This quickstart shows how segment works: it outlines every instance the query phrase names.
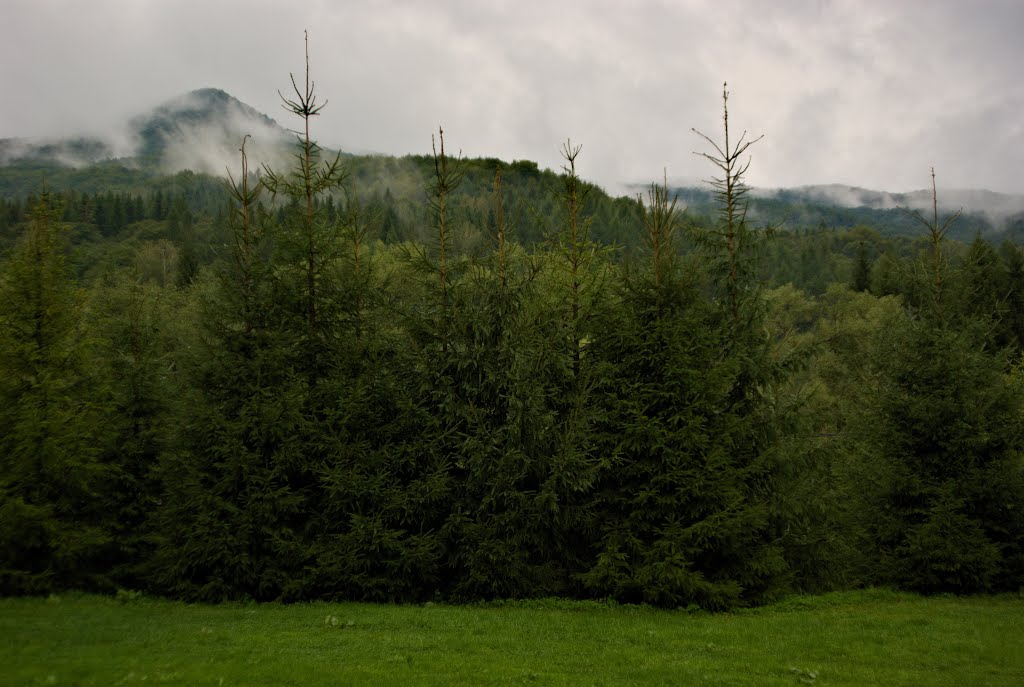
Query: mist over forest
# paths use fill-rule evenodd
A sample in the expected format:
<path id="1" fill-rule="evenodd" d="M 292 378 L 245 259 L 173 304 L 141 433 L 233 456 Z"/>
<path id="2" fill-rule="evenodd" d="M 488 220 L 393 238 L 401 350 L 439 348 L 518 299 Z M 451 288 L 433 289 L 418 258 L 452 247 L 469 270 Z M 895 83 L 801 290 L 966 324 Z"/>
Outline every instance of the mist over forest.
<path id="1" fill-rule="evenodd" d="M 0 594 L 130 589 L 184 599 L 451 601 L 558 596 L 718 610 L 760 604 L 791 594 L 883 585 L 922 592 L 967 594 L 1020 590 L 1024 582 L 1024 196 L 940 187 L 942 170 L 922 170 L 922 191 L 896 194 L 833 184 L 764 190 L 745 184 L 760 141 L 710 129 L 693 138 L 712 181 L 700 187 L 656 183 L 611 193 L 587 181 L 587 142 L 561 141 L 562 168 L 545 169 L 533 161 L 460 156 L 457 131 L 439 131 L 406 156 L 355 154 L 317 145 L 317 93 L 297 84 L 280 123 L 215 88 L 192 91 L 134 119 L 118 137 L 0 143 Z M 706 105 L 725 116 L 735 94 Z"/>

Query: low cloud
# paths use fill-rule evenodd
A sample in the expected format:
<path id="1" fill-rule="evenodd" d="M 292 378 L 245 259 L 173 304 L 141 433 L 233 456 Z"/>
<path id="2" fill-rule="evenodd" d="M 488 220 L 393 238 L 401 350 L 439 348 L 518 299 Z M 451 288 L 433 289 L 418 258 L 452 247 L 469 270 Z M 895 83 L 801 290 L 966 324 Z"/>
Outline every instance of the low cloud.
<path id="1" fill-rule="evenodd" d="M 252 165 L 265 164 L 277 168 L 289 161 L 289 144 L 295 139 L 275 122 L 252 108 L 221 92 L 212 89 L 187 94 L 161 106 L 152 114 L 135 120 L 135 130 L 141 133 L 147 131 L 161 151 L 159 166 L 169 173 L 188 168 L 193 171 L 223 176 L 227 170 L 236 170 L 240 163 L 240 149 L 243 137 L 251 136 L 246 151 Z"/>
<path id="2" fill-rule="evenodd" d="M 1016 0 L 987 0 L 982 7 L 957 0 L 845 0 L 757 3 L 746 0 L 567 0 L 511 4 L 476 0 L 359 0 L 301 5 L 273 0 L 180 1 L 175 3 L 130 3 L 114 0 L 8 0 L 0 33 L 0 91 L 19 105 L 0 112 L 0 137 L 63 136 L 111 128 L 123 117 L 203 84 L 215 84 L 265 113 L 281 115 L 276 90 L 290 88 L 288 73 L 303 70 L 303 30 L 309 28 L 313 77 L 329 105 L 317 120 L 315 137 L 328 146 L 398 155 L 429 152 L 430 134 L 443 124 L 453 146 L 469 155 L 536 160 L 542 167 L 559 168 L 559 147 L 569 138 L 583 145 L 580 173 L 608 188 L 659 177 L 665 167 L 673 177 L 701 179 L 713 172 L 692 150 L 701 149 L 690 127 L 715 136 L 721 126 L 721 83 L 729 81 L 731 125 L 766 138 L 753 148 L 749 182 L 762 188 L 834 183 L 903 193 L 927 186 L 931 166 L 948 188 L 982 188 L 1011 193 L 1024 192 L 1024 135 L 1019 118 L 1024 95 L 1018 67 L 1024 60 L 1024 4 Z M 222 150 L 203 163 L 219 166 Z M 201 144 L 207 133 L 196 133 L 191 143 Z"/>

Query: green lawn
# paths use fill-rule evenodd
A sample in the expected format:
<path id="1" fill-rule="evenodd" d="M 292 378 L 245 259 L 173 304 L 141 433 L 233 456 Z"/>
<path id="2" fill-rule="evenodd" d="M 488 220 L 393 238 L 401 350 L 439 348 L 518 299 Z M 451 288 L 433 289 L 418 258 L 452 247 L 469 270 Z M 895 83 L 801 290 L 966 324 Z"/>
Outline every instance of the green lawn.
<path id="1" fill-rule="evenodd" d="M 521 685 L 957 685 L 1024 685 L 1024 600 L 1018 597 L 927 598 L 876 590 L 796 598 L 758 610 L 719 614 L 671 612 L 645 608 L 558 601 L 522 602 L 476 606 L 335 604 L 261 605 L 252 604 L 196 605 L 150 599 L 116 599 L 75 594 L 57 597 L 0 599 L 0 685 Z"/>

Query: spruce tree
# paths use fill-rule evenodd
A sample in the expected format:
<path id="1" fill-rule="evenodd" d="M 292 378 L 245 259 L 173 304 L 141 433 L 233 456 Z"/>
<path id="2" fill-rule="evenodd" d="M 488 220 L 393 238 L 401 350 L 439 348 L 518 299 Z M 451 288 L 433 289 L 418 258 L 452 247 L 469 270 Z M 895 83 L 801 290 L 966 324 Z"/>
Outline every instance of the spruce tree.
<path id="1" fill-rule="evenodd" d="M 65 264 L 64 226 L 60 224 L 61 208 L 52 204 L 50 195 L 44 191 L 30 211 L 28 226 L 5 263 L 0 281 L 0 549 L 0 593 L 36 593 L 67 587 L 102 588 L 111 584 L 107 573 L 108 557 L 117 557 L 108 508 L 113 468 L 103 461 L 102 393 L 96 393 L 88 371 L 89 351 L 83 324 L 83 302 Z"/>
<path id="2" fill-rule="evenodd" d="M 564 372 L 566 360 L 553 355 L 550 346 L 560 335 L 562 320 L 544 301 L 538 280 L 538 266 L 509 241 L 510 223 L 506 220 L 500 170 L 495 173 L 490 256 L 470 267 L 454 295 L 450 347 L 445 359 L 450 398 L 446 400 L 449 436 L 453 466 L 453 501 L 444 533 L 448 550 L 447 573 L 453 581 L 450 593 L 457 598 L 515 597 L 563 594 L 570 588 L 571 560 L 566 554 L 566 523 L 561 519 L 568 504 L 552 499 L 556 466 L 553 451 L 560 436 L 554 384 Z"/>
<path id="3" fill-rule="evenodd" d="M 1019 247 L 1011 241 L 1007 240 L 1000 245 L 999 252 L 1005 269 L 1006 291 L 1000 330 L 1008 346 L 1018 353 L 1024 352 L 1024 255 Z"/>
<path id="4" fill-rule="evenodd" d="M 560 179 L 562 186 L 556 197 L 560 207 L 559 223 L 547 239 L 549 254 L 548 265 L 553 283 L 550 296 L 560 332 L 550 353 L 553 357 L 550 384 L 558 426 L 547 476 L 540 490 L 561 545 L 562 555 L 573 569 L 580 569 L 589 553 L 586 548 L 592 522 L 588 509 L 600 459 L 594 437 L 595 409 L 593 394 L 597 380 L 596 360 L 589 352 L 599 318 L 608 303 L 607 291 L 609 250 L 598 246 L 591 238 L 593 218 L 587 211 L 587 202 L 594 188 L 579 177 L 577 162 L 582 147 L 567 140 L 561 149 L 564 162 Z"/>
<path id="5" fill-rule="evenodd" d="M 447 472 L 436 446 L 430 443 L 433 416 L 419 398 L 421 375 L 416 348 L 401 325 L 389 277 L 369 239 L 375 221 L 351 187 L 338 219 L 342 244 L 339 263 L 333 275 L 342 298 L 334 330 L 333 369 L 317 383 L 324 400 L 319 427 L 322 461 L 317 472 L 322 496 L 313 520 L 315 567 L 305 588 L 305 595 L 391 602 L 427 598 L 439 588 L 442 556 L 439 531 L 449 504 Z"/>
<path id="6" fill-rule="evenodd" d="M 301 87 L 291 76 L 295 99 L 281 95 L 285 110 L 301 119 L 302 127 L 297 133 L 295 165 L 284 173 L 265 166 L 263 184 L 273 195 L 286 203 L 274 238 L 275 260 L 281 268 L 275 276 L 275 285 L 285 307 L 303 319 L 298 364 L 305 373 L 310 387 L 314 389 L 319 378 L 330 365 L 330 346 L 339 306 L 339 296 L 333 275 L 340 259 L 341 244 L 339 222 L 330 220 L 321 201 L 328 195 L 341 189 L 348 175 L 341 163 L 340 153 L 323 161 L 322 149 L 311 136 L 312 119 L 320 114 L 328 101 L 319 104 L 310 72 L 307 33 L 306 44 L 305 81 Z"/>
<path id="7" fill-rule="evenodd" d="M 751 227 L 747 217 L 749 188 L 743 178 L 751 162 L 743 156 L 760 137 L 747 141 L 745 132 L 734 142 L 729 128 L 728 91 L 723 87 L 723 141 L 721 146 L 700 132 L 695 132 L 712 146 L 713 153 L 697 153 L 712 163 L 720 175 L 710 179 L 718 207 L 717 221 L 707 227 L 690 227 L 689 233 L 707 270 L 707 290 L 712 298 L 712 313 L 705 326 L 716 336 L 719 353 L 710 367 L 725 376 L 712 383 L 714 405 L 703 413 L 710 442 L 704 453 L 709 461 L 706 474 L 718 481 L 710 493 L 716 544 L 709 555 L 712 562 L 708 575 L 728 583 L 722 587 L 723 594 L 709 599 L 710 604 L 726 605 L 759 601 L 777 593 L 786 583 L 787 571 L 779 541 L 774 510 L 779 463 L 778 446 L 789 420 L 778 401 L 778 389 L 787 374 L 764 327 L 765 303 L 755 275 L 755 248 L 768 234 Z"/>
<path id="8" fill-rule="evenodd" d="M 114 469 L 109 479 L 110 495 L 108 509 L 113 518 L 113 533 L 118 544 L 119 555 L 110 559 L 111 572 L 120 585 L 132 588 L 144 586 L 144 567 L 151 553 L 150 536 L 161 495 L 158 468 L 173 435 L 176 418 L 172 411 L 179 390 L 173 370 L 175 336 L 183 314 L 176 289 L 143 283 L 135 273 L 125 270 L 109 276 L 92 290 L 90 299 L 91 325 L 99 342 L 91 359 L 100 383 L 93 388 L 92 394 L 106 397 L 104 460 Z"/>
<path id="9" fill-rule="evenodd" d="M 942 247 L 946 233 L 959 212 L 940 222 L 933 170 L 933 217 L 916 216 L 929 232 L 930 252 L 918 271 L 922 304 L 884 335 L 876 364 L 881 384 L 870 416 L 876 451 L 886 460 L 890 473 L 880 492 L 874 532 L 884 574 L 896 584 L 925 592 L 970 592 L 1018 588 L 1024 576 L 1024 520 L 1021 515 L 1024 490 L 1024 431 L 1019 374 L 1009 366 L 1006 354 L 994 345 L 990 319 L 962 307 L 960 274 L 951 270 Z"/>
<path id="10" fill-rule="evenodd" d="M 651 186 L 643 217 L 649 263 L 624 279 L 620 307 L 601 328 L 593 346 L 606 371 L 601 384 L 603 470 L 597 491 L 596 519 L 599 539 L 594 562 L 583 578 L 592 591 L 635 603 L 640 601 L 673 607 L 695 604 L 708 608 L 726 608 L 760 599 L 772 589 L 783 563 L 768 536 L 764 457 L 751 451 L 749 434 L 757 430 L 747 408 L 737 408 L 734 399 L 742 368 L 735 356 L 731 316 L 742 311 L 740 272 L 727 271 L 727 288 L 738 297 L 722 310 L 705 299 L 694 263 L 684 272 L 677 257 L 676 238 L 682 222 L 665 186 Z"/>
<path id="11" fill-rule="evenodd" d="M 241 178 L 230 186 L 236 205 L 229 220 L 233 239 L 231 259 L 218 264 L 213 283 L 201 282 L 193 287 L 199 310 L 197 341 L 185 348 L 180 363 L 188 379 L 189 391 L 180 402 L 181 428 L 177 443 L 167 454 L 160 468 L 164 494 L 158 517 L 157 547 L 150 571 L 156 587 L 183 597 L 210 600 L 245 597 L 268 599 L 280 597 L 306 559 L 294 522 L 303 520 L 306 503 L 293 484 L 294 434 L 300 423 L 302 384 L 292 378 L 289 356 L 295 341 L 276 325 L 277 309 L 272 290 L 272 266 L 267 263 L 269 222 L 257 209 L 263 183 L 250 177 L 244 140 L 241 150 Z"/>
<path id="12" fill-rule="evenodd" d="M 871 264 L 868 258 L 867 249 L 865 244 L 862 240 L 858 245 L 857 255 L 855 260 L 851 282 L 851 287 L 854 291 L 865 292 L 869 291 L 871 278 Z"/>

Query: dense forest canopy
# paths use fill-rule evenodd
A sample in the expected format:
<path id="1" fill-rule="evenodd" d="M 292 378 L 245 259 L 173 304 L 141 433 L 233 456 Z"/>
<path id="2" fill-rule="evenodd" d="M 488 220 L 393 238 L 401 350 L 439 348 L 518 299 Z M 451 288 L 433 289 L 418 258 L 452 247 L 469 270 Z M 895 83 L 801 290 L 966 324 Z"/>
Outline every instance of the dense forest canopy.
<path id="1" fill-rule="evenodd" d="M 400 158 L 333 154 L 300 134 L 286 166 L 260 166 L 243 138 L 229 179 L 113 160 L 76 168 L 24 159 L 0 167 L 0 592 L 7 594 L 128 587 L 192 599 L 469 599 L 558 595 L 716 609 L 758 603 L 789 592 L 887 584 L 928 592 L 1014 591 L 1024 585 L 1024 419 L 1020 358 L 1024 341 L 1024 256 L 1016 242 L 1024 225 L 1012 217 L 999 231 L 986 215 L 840 207 L 785 193 L 758 197 L 743 182 L 752 140 L 729 144 L 727 115 L 723 131 L 706 137 L 711 185 L 705 191 L 653 185 L 632 197 L 612 197 L 585 181 L 586 148 L 567 140 L 561 171 L 541 170 L 533 162 L 452 156 L 451 135 L 438 130 L 431 153 Z M 303 131 L 322 106 L 308 79 L 285 104 Z"/>

